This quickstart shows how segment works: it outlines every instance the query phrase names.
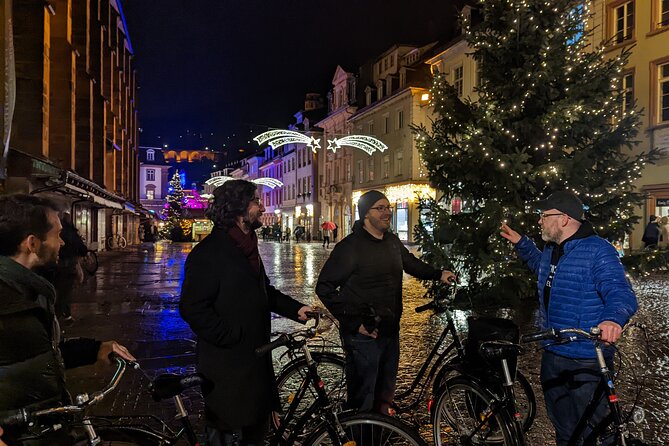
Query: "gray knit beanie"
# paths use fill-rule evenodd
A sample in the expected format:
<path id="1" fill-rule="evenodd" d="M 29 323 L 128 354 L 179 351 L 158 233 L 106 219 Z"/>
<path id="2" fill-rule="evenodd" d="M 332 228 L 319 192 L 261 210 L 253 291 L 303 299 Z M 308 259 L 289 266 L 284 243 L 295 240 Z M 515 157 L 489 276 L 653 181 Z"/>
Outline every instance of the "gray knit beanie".
<path id="1" fill-rule="evenodd" d="M 358 209 L 359 219 L 363 220 L 371 207 L 378 201 L 382 199 L 388 199 L 383 193 L 376 190 L 370 190 L 364 194 L 359 198 L 358 205 Z"/>

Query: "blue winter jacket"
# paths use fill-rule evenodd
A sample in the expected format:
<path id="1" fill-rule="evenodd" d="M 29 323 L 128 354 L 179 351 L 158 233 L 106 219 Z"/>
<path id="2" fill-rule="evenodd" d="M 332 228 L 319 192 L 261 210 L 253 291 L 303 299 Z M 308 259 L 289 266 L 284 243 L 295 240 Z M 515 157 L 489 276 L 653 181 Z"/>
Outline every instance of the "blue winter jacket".
<path id="1" fill-rule="evenodd" d="M 523 236 L 515 247 L 520 257 L 538 277 L 538 293 L 540 297 L 541 319 L 541 329 L 553 328 L 558 329 L 575 327 L 587 330 L 604 321 L 613 321 L 623 327 L 637 310 L 637 301 L 615 248 L 607 241 L 596 235 L 565 241 L 564 252 L 559 260 L 552 284 L 548 309 L 544 307 L 543 299 L 544 287 L 549 274 L 552 251 L 559 248 L 549 242 L 542 253 L 528 237 Z M 595 351 L 591 341 L 583 339 L 575 342 L 547 347 L 550 351 L 563 356 L 582 359 L 595 357 Z"/>

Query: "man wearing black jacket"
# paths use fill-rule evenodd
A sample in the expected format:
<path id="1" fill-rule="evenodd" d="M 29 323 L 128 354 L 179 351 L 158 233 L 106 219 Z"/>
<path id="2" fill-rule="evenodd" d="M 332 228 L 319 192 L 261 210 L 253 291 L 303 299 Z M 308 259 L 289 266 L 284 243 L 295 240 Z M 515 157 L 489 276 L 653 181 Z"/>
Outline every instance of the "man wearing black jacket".
<path id="1" fill-rule="evenodd" d="M 259 254 L 255 230 L 261 226 L 260 218 L 265 210 L 259 197 L 256 183 L 243 180 L 229 180 L 214 190 L 214 198 L 206 213 L 215 225 L 213 231 L 191 251 L 186 261 L 180 304 L 180 314 L 197 336 L 198 368 L 208 382 L 203 387 L 208 446 L 240 446 L 261 445 L 269 427 L 270 413 L 280 408 L 273 369 L 271 355 L 256 356 L 255 349 L 270 342 L 271 313 L 275 312 L 291 319 L 305 321 L 307 311 L 312 310 L 279 291 L 270 284 Z"/>
<path id="2" fill-rule="evenodd" d="M 315 293 L 338 320 L 347 356 L 346 372 L 349 407 L 363 410 L 375 410 L 387 414 L 393 400 L 399 359 L 399 323 L 402 311 L 402 283 L 403 271 L 422 280 L 440 280 L 446 284 L 456 278 L 452 272 L 438 270 L 413 256 L 394 233 L 389 232 L 392 214 L 388 199 L 380 191 L 372 190 L 362 195 L 358 202 L 359 220 L 354 223 L 353 232 L 336 245 L 320 273 Z"/>
<path id="3" fill-rule="evenodd" d="M 51 266 L 57 261 L 59 250 L 63 243 L 59 235 L 61 226 L 55 206 L 49 200 L 27 195 L 0 196 L 0 412 L 24 408 L 35 409 L 53 406 L 69 402 L 69 396 L 66 390 L 64 369 L 93 363 L 98 360 L 108 361 L 107 357 L 112 351 L 129 360 L 135 360 L 125 348 L 113 341 L 102 342 L 85 338 L 61 340 L 59 327 L 54 312 L 56 293 L 50 282 L 33 271 L 38 268 Z M 43 437 L 33 438 L 29 432 L 6 428 L 1 439 L 12 445 L 69 445 L 68 430 L 62 429 Z"/>

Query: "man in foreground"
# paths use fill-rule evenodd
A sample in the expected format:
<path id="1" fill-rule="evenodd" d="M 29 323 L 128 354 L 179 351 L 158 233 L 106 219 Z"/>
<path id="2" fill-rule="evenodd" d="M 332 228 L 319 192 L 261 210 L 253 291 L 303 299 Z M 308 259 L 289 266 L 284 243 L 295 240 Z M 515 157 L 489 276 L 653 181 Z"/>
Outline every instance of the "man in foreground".
<path id="1" fill-rule="evenodd" d="M 582 201 L 574 194 L 567 191 L 558 191 L 536 205 L 541 212 L 539 222 L 546 245 L 542 253 L 527 236 L 522 236 L 504 223 L 501 227 L 501 235 L 514 244 L 519 256 L 538 277 L 538 288 L 543 329 L 580 328 L 588 331 L 591 327 L 600 327 L 602 341 L 613 343 L 618 340 L 625 325 L 637 310 L 637 301 L 615 248 L 607 241 L 597 236 L 591 224 L 584 218 Z M 546 348 L 542 357 L 541 378 L 547 411 L 556 431 L 557 446 L 566 445 L 598 384 L 600 374 L 592 341 L 582 339 L 578 341 Z M 598 420 L 607 414 L 608 406 L 603 397 L 594 417 Z M 611 368 L 613 351 L 609 348 L 605 351 Z"/>
<path id="2" fill-rule="evenodd" d="M 0 197 L 0 411 L 4 411 L 24 408 L 35 409 L 54 406 L 69 402 L 69 396 L 65 387 L 65 369 L 93 363 L 97 361 L 108 362 L 109 353 L 114 352 L 125 359 L 135 360 L 126 348 L 113 341 L 102 342 L 85 338 L 61 340 L 59 327 L 55 315 L 56 293 L 50 282 L 33 271 L 39 268 L 52 268 L 57 261 L 59 250 L 64 243 L 60 236 L 61 226 L 56 207 L 46 199 L 28 195 L 10 195 Z M 27 432 L 6 428 L 1 438 L 11 445 L 69 445 L 68 429 L 61 429 L 52 434 L 34 439 Z"/>
<path id="3" fill-rule="evenodd" d="M 242 180 L 229 180 L 214 191 L 214 198 L 206 213 L 215 225 L 213 231 L 194 248 L 186 260 L 183 286 L 181 291 L 180 312 L 198 338 L 198 369 L 209 382 L 203 387 L 208 443 L 213 446 L 261 445 L 268 430 L 271 411 L 280 409 L 272 364 L 271 355 L 256 356 L 255 349 L 270 341 L 271 313 L 274 312 L 294 320 L 305 321 L 311 307 L 303 305 L 282 293 L 270 284 L 258 251 L 256 231 L 261 225 L 260 218 L 265 210 L 258 195 L 256 183 Z"/>
<path id="4" fill-rule="evenodd" d="M 315 293 L 339 321 L 341 333 L 347 355 L 346 374 L 349 407 L 366 411 L 376 410 L 387 415 L 393 401 L 399 360 L 399 323 L 402 311 L 402 280 L 404 271 L 413 276 L 425 280 L 440 280 L 446 284 L 456 278 L 450 271 L 440 271 L 413 256 L 394 233 L 389 232 L 392 214 L 389 201 L 381 192 L 373 190 L 361 195 L 358 204 L 359 220 L 354 223 L 353 232 L 336 245 L 320 274 Z"/>

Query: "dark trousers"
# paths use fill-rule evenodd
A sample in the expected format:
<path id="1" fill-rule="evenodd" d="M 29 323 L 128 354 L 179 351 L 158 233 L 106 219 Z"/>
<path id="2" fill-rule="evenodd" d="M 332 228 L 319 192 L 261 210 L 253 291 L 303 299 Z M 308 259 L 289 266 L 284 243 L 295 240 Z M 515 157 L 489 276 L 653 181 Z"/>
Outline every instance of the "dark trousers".
<path id="1" fill-rule="evenodd" d="M 323 241 L 323 247 L 329 247 L 330 241 L 330 237 L 328 236 L 324 236 Z"/>
<path id="2" fill-rule="evenodd" d="M 547 351 L 543 353 L 541 368 L 541 381 L 548 415 L 556 431 L 556 446 L 566 446 L 578 423 L 600 382 L 601 376 L 596 359 L 570 359 Z M 608 414 L 609 410 L 606 395 L 603 395 L 592 419 L 591 427 L 595 425 Z M 607 359 L 607 365 L 611 371 L 613 361 Z M 585 429 L 584 438 L 590 433 L 590 429 Z"/>
<path id="3" fill-rule="evenodd" d="M 358 333 L 351 335 L 347 334 L 343 335 L 344 347 L 346 351 L 346 377 L 349 408 L 365 411 L 375 410 L 387 414 L 394 397 L 399 359 L 399 336 L 373 338 Z"/>
<path id="4" fill-rule="evenodd" d="M 72 296 L 77 278 L 76 272 L 72 272 L 68 270 L 58 270 L 55 276 L 54 283 L 54 287 L 56 291 L 56 296 L 55 309 L 57 317 L 67 317 L 71 316 L 70 303 L 71 305 Z"/>
<path id="5" fill-rule="evenodd" d="M 207 446 L 259 446 L 264 444 L 264 440 L 269 430 L 269 418 L 267 421 L 256 425 L 248 426 L 242 428 L 238 430 L 230 431 L 223 431 L 206 425 Z"/>

